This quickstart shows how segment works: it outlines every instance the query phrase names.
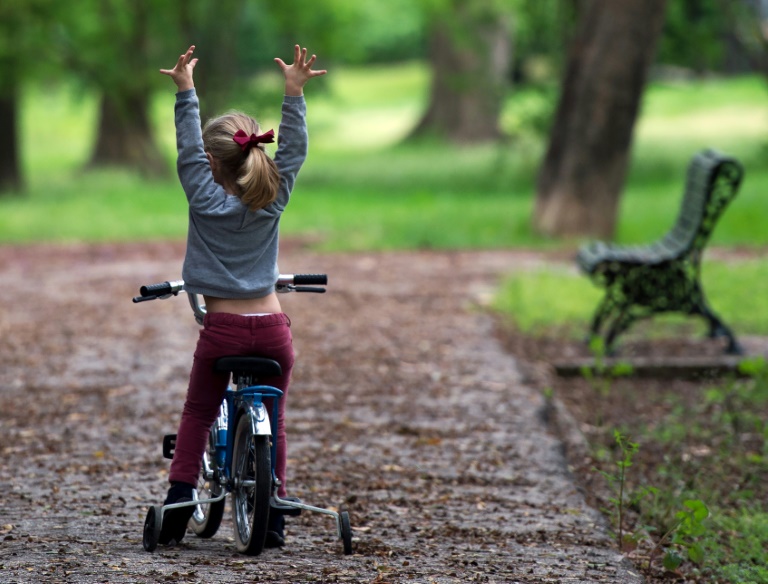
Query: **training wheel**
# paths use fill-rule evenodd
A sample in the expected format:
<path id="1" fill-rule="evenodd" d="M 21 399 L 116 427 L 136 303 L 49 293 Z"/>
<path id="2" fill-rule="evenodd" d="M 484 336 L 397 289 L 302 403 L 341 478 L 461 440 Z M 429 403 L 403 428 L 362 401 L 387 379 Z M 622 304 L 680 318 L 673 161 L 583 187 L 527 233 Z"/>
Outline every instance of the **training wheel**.
<path id="1" fill-rule="evenodd" d="M 145 519 L 143 533 L 143 546 L 146 551 L 153 552 L 157 547 L 160 536 L 162 524 L 162 506 L 153 506 L 149 508 Z"/>
<path id="2" fill-rule="evenodd" d="M 348 555 L 352 554 L 352 533 L 349 513 L 345 511 L 340 513 L 340 534 L 343 544 L 344 554 Z"/>

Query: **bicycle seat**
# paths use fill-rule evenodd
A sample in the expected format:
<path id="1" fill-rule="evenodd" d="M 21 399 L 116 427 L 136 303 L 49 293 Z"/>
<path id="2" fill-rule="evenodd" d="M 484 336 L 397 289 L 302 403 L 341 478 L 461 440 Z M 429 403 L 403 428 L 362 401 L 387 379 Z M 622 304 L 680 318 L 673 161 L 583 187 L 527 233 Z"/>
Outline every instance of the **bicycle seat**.
<path id="1" fill-rule="evenodd" d="M 271 359 L 259 357 L 241 356 L 229 356 L 219 358 L 215 364 L 215 370 L 219 372 L 232 372 L 236 377 L 239 374 L 250 374 L 258 377 L 274 377 L 282 374 L 282 370 L 279 363 Z"/>

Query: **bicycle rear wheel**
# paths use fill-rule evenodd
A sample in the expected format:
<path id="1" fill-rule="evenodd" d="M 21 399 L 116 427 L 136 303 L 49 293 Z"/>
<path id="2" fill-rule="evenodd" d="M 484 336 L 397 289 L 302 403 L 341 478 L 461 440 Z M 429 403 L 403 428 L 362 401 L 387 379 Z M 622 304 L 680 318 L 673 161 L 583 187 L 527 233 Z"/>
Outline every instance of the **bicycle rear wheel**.
<path id="1" fill-rule="evenodd" d="M 250 555 L 258 555 L 263 550 L 267 531 L 271 492 L 272 475 L 269 436 L 253 434 L 252 412 L 246 411 L 239 416 L 235 433 L 232 474 L 234 485 L 232 493 L 232 507 L 235 530 L 235 541 L 238 551 Z"/>
<path id="2" fill-rule="evenodd" d="M 214 434 L 217 425 L 215 425 L 209 436 L 208 446 L 203 455 L 202 466 L 197 485 L 196 494 L 196 501 L 218 497 L 222 491 L 222 487 L 218 482 L 216 459 L 215 439 Z M 216 534 L 224 515 L 225 499 L 214 503 L 197 504 L 188 526 L 198 537 L 209 538 Z"/>

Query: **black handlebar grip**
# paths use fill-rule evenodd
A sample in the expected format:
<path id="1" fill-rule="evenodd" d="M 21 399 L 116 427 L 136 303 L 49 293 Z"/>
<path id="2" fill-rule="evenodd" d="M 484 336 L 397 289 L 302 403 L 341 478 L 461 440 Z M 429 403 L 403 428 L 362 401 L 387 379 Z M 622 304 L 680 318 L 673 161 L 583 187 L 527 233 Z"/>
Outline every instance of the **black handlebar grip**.
<path id="1" fill-rule="evenodd" d="M 147 297 L 148 296 L 162 296 L 172 294 L 173 290 L 170 282 L 162 282 L 164 283 L 153 284 L 149 285 L 141 286 L 140 291 L 141 296 Z"/>
<path id="2" fill-rule="evenodd" d="M 327 285 L 327 274 L 295 274 L 293 282 L 296 285 Z"/>

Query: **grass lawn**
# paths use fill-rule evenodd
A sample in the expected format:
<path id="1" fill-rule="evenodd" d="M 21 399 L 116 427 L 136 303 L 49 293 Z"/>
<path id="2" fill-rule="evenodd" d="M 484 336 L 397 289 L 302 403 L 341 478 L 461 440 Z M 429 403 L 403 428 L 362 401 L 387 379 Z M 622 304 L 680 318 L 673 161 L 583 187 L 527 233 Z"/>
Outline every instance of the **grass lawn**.
<path id="1" fill-rule="evenodd" d="M 520 90 L 510 97 L 502 119 L 504 127 L 518 134 L 508 145 L 459 147 L 437 144 L 414 146 L 400 144 L 424 107 L 427 83 L 426 70 L 416 63 L 368 70 L 342 69 L 329 76 L 327 91 L 308 92 L 311 154 L 300 176 L 289 211 L 283 219 L 285 235 L 311 235 L 321 248 L 332 250 L 399 249 L 418 247 L 445 248 L 498 248 L 522 246 L 566 246 L 574 243 L 543 240 L 531 231 L 530 224 L 535 177 L 543 146 L 542 136 L 529 129 L 551 108 L 551 97 L 534 90 Z M 93 138 L 95 97 L 61 86 L 27 88 L 22 126 L 24 167 L 30 191 L 26 197 L 0 197 L 0 243 L 149 238 L 183 238 L 185 231 L 185 202 L 173 174 L 174 143 L 171 90 L 156 97 L 154 112 L 158 139 L 168 160 L 169 180 L 148 183 L 137 176 L 116 172 L 83 173 Z M 632 165 L 619 216 L 618 241 L 639 242 L 658 236 L 670 226 L 678 209 L 686 163 L 697 150 L 711 145 L 741 158 L 747 170 L 742 191 L 717 227 L 714 245 L 768 245 L 768 216 L 763 195 L 768 188 L 768 138 L 768 94 L 759 78 L 651 85 L 638 126 Z M 265 126 L 277 124 L 278 103 L 261 114 Z M 36 140 L 32 136 L 57 135 L 63 140 Z"/>
<path id="2" fill-rule="evenodd" d="M 530 226 L 536 172 L 543 148 L 542 127 L 556 96 L 540 89 L 520 89 L 510 96 L 502 117 L 502 126 L 515 137 L 504 145 L 461 147 L 442 144 L 402 144 L 403 139 L 417 120 L 427 98 L 427 72 L 421 63 L 333 71 L 324 90 L 308 91 L 311 151 L 282 224 L 283 235 L 305 238 L 326 251 L 537 247 L 573 250 L 579 242 L 546 240 L 533 232 Z M 95 96 L 60 85 L 29 87 L 25 93 L 23 159 L 29 190 L 27 196 L 0 196 L 0 244 L 40 241 L 92 241 L 184 238 L 186 227 L 186 204 L 173 172 L 175 141 L 172 110 L 174 98 L 172 90 L 156 95 L 153 112 L 157 136 L 170 167 L 168 180 L 146 181 L 134 174 L 114 170 L 83 172 L 94 134 Z M 674 222 L 681 199 L 686 165 L 696 150 L 711 146 L 735 155 L 745 165 L 746 177 L 739 193 L 716 227 L 711 245 L 765 249 L 768 244 L 768 89 L 760 77 L 653 83 L 647 91 L 638 125 L 630 171 L 620 210 L 617 240 L 624 243 L 646 243 L 662 235 Z M 598 293 L 586 280 L 570 273 L 516 273 L 497 303 L 512 316 L 524 315 L 518 324 L 523 328 L 588 319 Z M 765 291 L 766 259 L 757 257 L 743 269 L 708 261 L 703 272 L 712 303 L 727 320 L 752 331 L 768 333 L 768 296 Z M 557 309 L 540 313 L 538 299 L 565 286 L 575 288 L 569 302 L 556 302 Z M 278 124 L 279 97 L 259 114 L 265 128 Z M 279 86 L 279 79 L 269 75 L 259 86 Z M 33 140 L 40 135 L 61 136 L 62 140 Z"/>

